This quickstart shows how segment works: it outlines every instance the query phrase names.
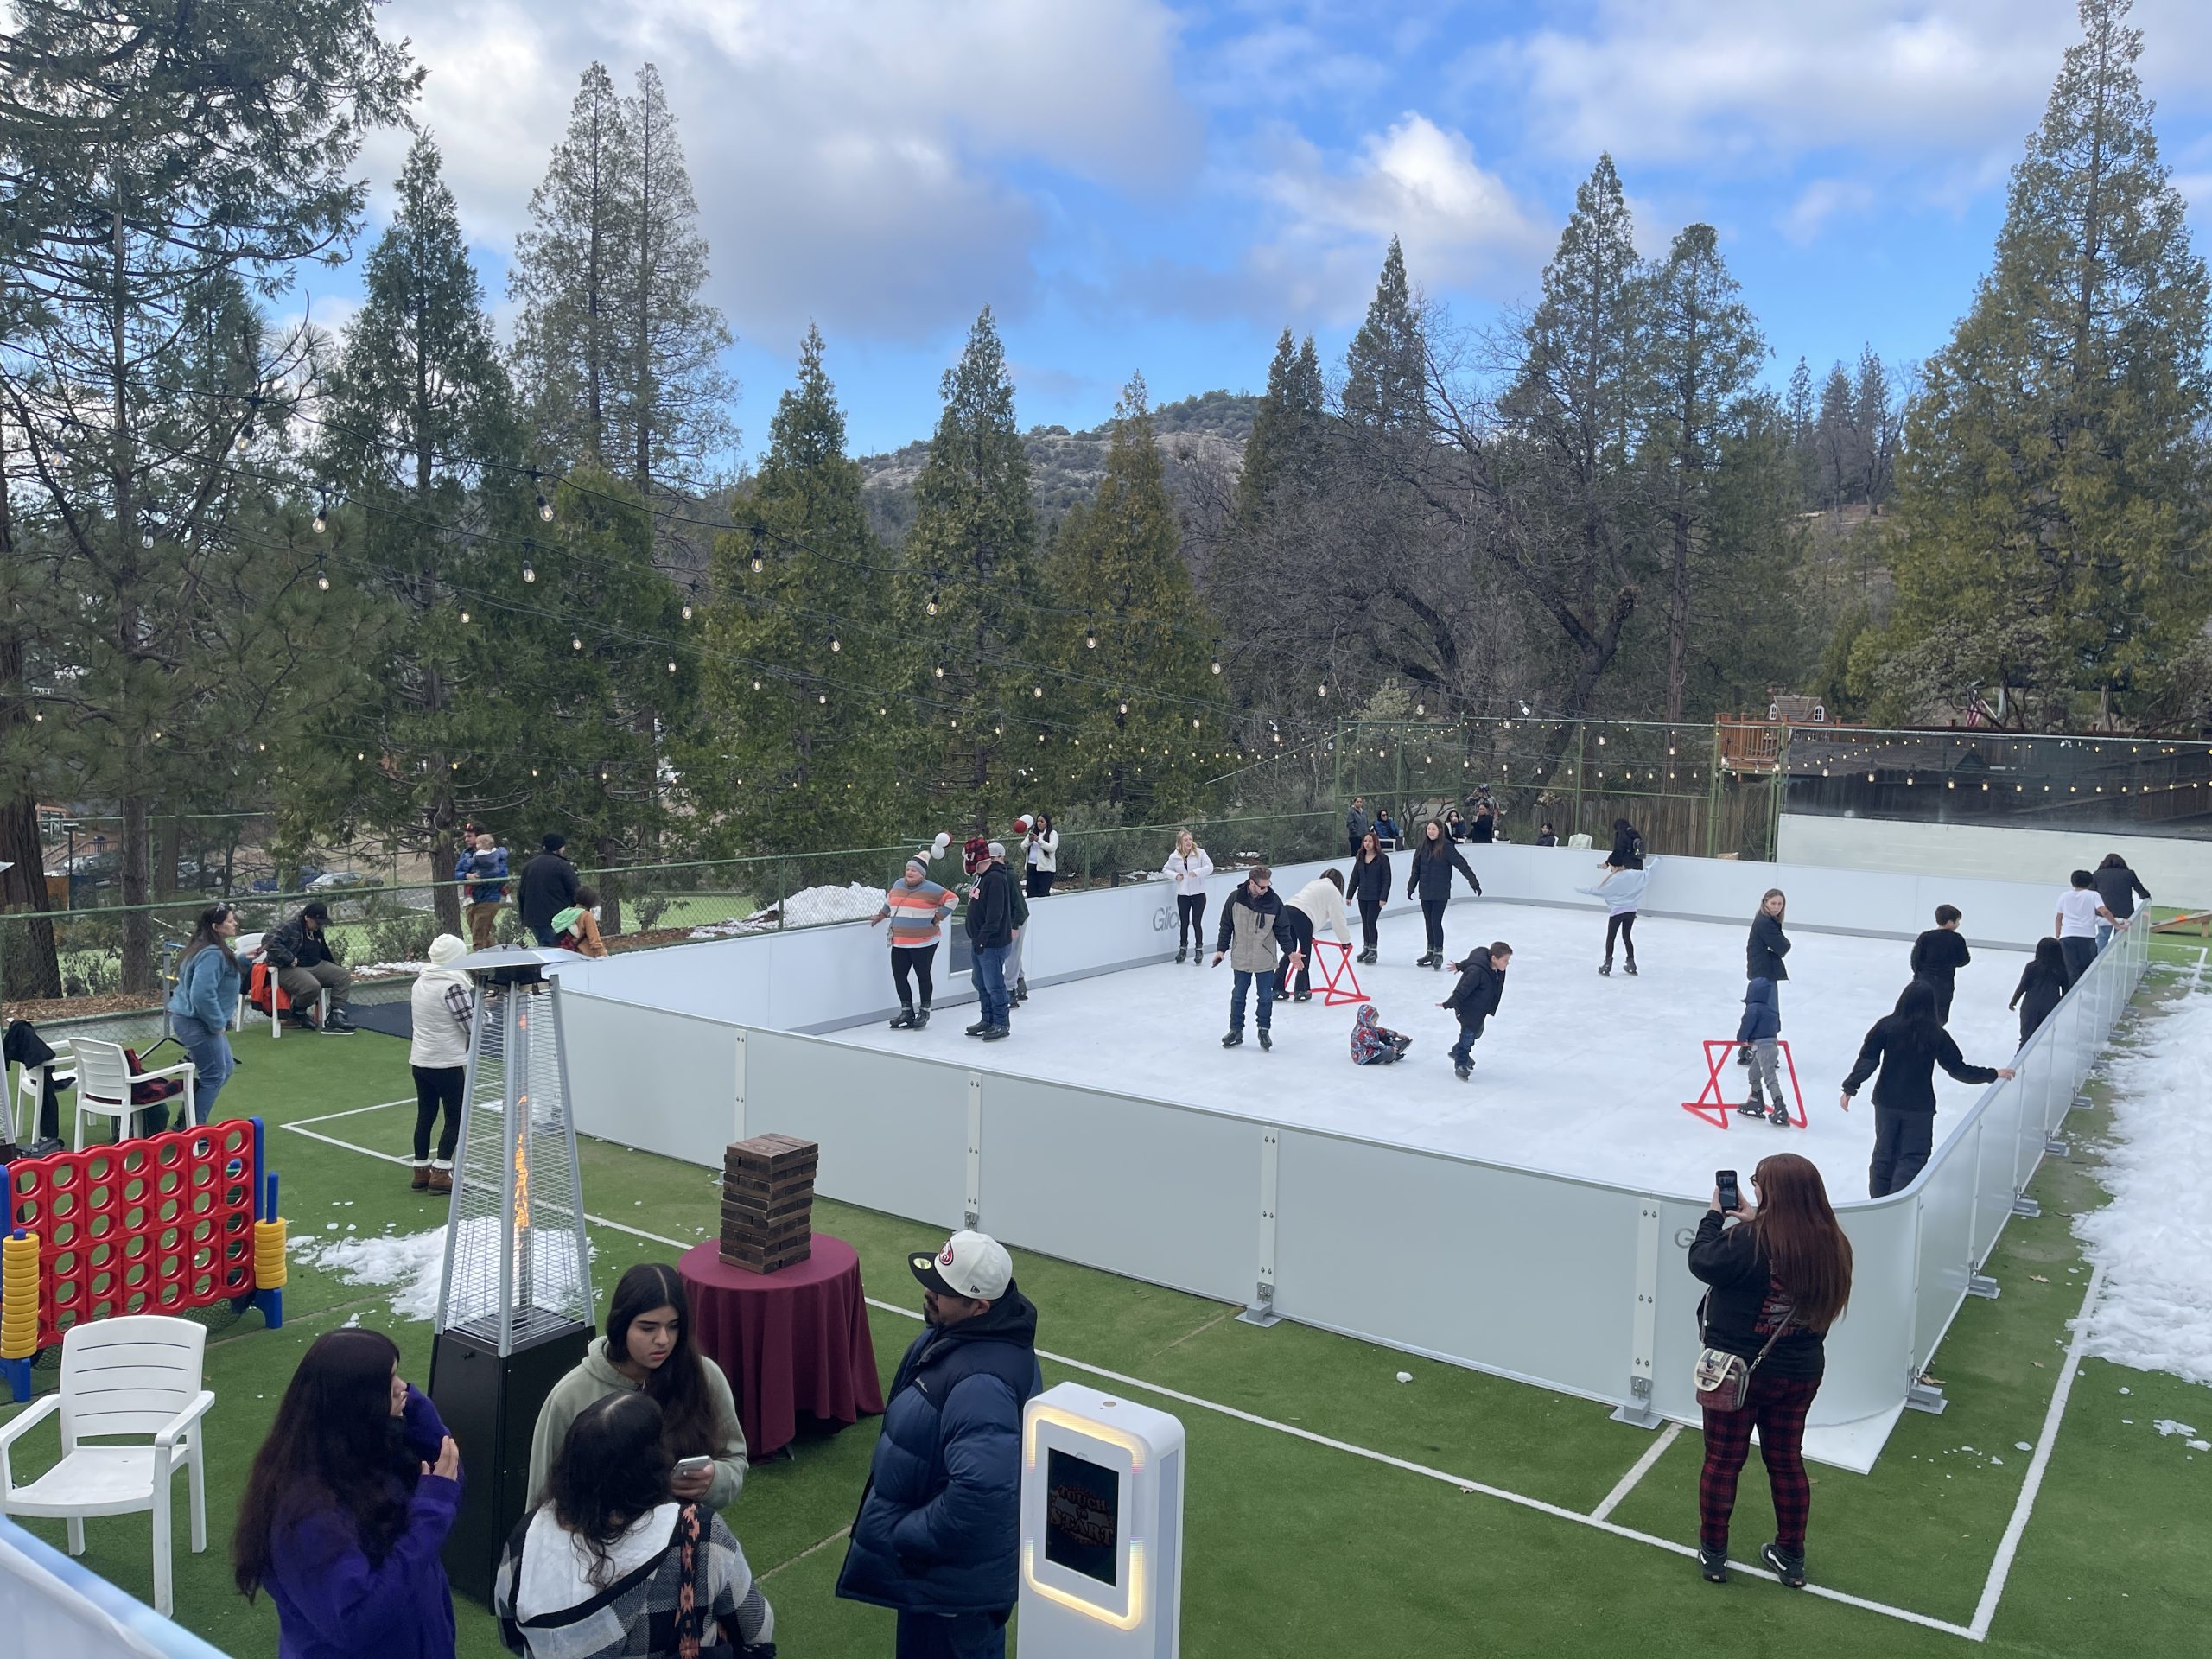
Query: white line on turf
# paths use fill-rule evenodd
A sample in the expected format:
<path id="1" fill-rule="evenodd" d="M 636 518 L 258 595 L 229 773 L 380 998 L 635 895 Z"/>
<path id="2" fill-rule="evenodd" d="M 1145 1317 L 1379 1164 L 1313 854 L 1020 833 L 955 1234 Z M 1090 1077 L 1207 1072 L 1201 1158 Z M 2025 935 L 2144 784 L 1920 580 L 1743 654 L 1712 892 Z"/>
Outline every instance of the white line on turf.
<path id="1" fill-rule="evenodd" d="M 2105 1268 L 2101 1265 L 2094 1268 L 2065 1360 L 2048 1408 L 2043 1428 L 2006 1529 L 2003 1535 L 1969 1630 L 1976 1640 L 1985 1639 L 1992 1624 L 2043 1480 L 2078 1370 L 2093 1310 L 2101 1288 Z"/>
<path id="2" fill-rule="evenodd" d="M 1694 1546 L 1628 1528 L 1605 1519 L 1341 1440 L 1047 1351 L 1038 1350 L 1039 1359 L 1363 1459 L 1415 1475 L 1689 1559 L 1698 1555 Z M 1983 1631 L 1818 1585 L 1808 1585 L 1807 1594 L 1977 1642 L 1986 1639 Z M 685 1251 L 701 1242 L 680 1240 L 587 1213 L 586 1222 Z M 315 1140 L 395 1164 L 408 1164 L 411 1160 L 366 1148 L 289 1123 L 282 1126 Z M 867 1306 L 918 1322 L 922 1316 L 913 1309 L 867 1297 Z M 1761 1567 L 1731 1561 L 1734 1572 L 1773 1581 L 1774 1574 Z M 1645 1454 L 1654 1459 L 1664 1442 Z"/>
<path id="3" fill-rule="evenodd" d="M 416 1103 L 412 1097 L 373 1103 L 334 1113 L 290 1121 L 280 1126 L 292 1128 L 299 1124 L 321 1122 L 404 1105 L 411 1105 Z"/>
<path id="4" fill-rule="evenodd" d="M 1605 1520 L 1626 1497 L 1679 1436 L 1681 1431 L 1680 1423 L 1669 1422 L 1649 1446 L 1592 1513 L 1592 1519 Z"/>

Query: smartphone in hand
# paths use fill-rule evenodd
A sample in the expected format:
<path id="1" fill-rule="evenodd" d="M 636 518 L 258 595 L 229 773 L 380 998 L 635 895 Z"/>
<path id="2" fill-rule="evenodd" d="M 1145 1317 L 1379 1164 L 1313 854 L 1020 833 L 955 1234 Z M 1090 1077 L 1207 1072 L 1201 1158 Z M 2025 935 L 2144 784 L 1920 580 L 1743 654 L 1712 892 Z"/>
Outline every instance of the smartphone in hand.
<path id="1" fill-rule="evenodd" d="M 1720 1210 L 1725 1213 L 1736 1211 L 1742 1208 L 1738 1173 L 1734 1169 L 1722 1169 L 1716 1172 L 1716 1185 Z"/>

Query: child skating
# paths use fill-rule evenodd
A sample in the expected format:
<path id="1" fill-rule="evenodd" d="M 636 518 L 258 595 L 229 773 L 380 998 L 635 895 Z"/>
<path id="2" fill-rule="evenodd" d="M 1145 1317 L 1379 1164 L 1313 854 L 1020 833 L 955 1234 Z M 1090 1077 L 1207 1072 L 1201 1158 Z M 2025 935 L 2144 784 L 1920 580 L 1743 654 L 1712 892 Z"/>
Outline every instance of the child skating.
<path id="1" fill-rule="evenodd" d="M 1351 1054 L 1355 1064 L 1363 1065 L 1395 1064 L 1411 1045 L 1411 1037 L 1378 1026 L 1379 1012 L 1372 1003 L 1366 1003 L 1359 1008 L 1351 1038 Z"/>
<path id="2" fill-rule="evenodd" d="M 1773 981 L 1763 977 L 1749 981 L 1736 1040 L 1743 1051 L 1751 1053 L 1749 1100 L 1736 1109 L 1739 1115 L 1755 1118 L 1764 1116 L 1777 1127 L 1787 1127 L 1791 1119 L 1783 1090 L 1778 1065 L 1781 1020 Z M 1766 1105 L 1766 1097 L 1771 1097 L 1771 1110 Z"/>
<path id="3" fill-rule="evenodd" d="M 1471 1045 L 1481 1037 L 1485 1021 L 1498 1008 L 1512 952 L 1510 945 L 1500 940 L 1452 966 L 1461 976 L 1451 996 L 1438 1006 L 1455 1012 L 1459 1022 L 1459 1038 L 1449 1052 L 1456 1075 L 1462 1082 L 1469 1080 L 1472 1068 Z"/>
<path id="4" fill-rule="evenodd" d="M 1642 895 L 1652 874 L 1640 861 L 1630 867 L 1614 866 L 1610 861 L 1600 867 L 1605 873 L 1595 885 L 1577 889 L 1605 901 L 1609 911 L 1603 961 L 1598 970 L 1601 976 L 1611 976 L 1616 939 L 1625 948 L 1624 972 L 1630 976 L 1637 976 L 1633 931 Z"/>

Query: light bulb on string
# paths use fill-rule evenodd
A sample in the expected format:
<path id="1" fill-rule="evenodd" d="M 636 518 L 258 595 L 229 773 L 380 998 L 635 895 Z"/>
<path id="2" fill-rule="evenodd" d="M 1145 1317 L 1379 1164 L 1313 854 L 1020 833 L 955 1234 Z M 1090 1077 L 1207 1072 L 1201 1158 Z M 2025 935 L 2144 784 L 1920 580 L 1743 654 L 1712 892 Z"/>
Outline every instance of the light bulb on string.
<path id="1" fill-rule="evenodd" d="M 471 613 L 465 609 L 460 613 L 459 619 L 461 623 L 465 625 L 468 624 L 472 621 Z"/>
<path id="2" fill-rule="evenodd" d="M 830 648 L 833 653 L 839 653 L 842 650 L 842 641 L 836 635 L 833 634 L 830 641 Z"/>
<path id="3" fill-rule="evenodd" d="M 538 517 L 542 522 L 550 522 L 554 516 L 554 510 L 550 502 L 541 491 L 537 494 L 536 502 Z"/>
<path id="4" fill-rule="evenodd" d="M 1087 649 L 1095 651 L 1097 647 L 1098 640 L 1095 626 L 1087 621 L 1086 626 L 1084 643 Z"/>
<path id="5" fill-rule="evenodd" d="M 666 667 L 668 673 L 672 676 L 677 672 L 677 665 L 675 660 L 671 659 L 667 662 Z"/>
<path id="6" fill-rule="evenodd" d="M 572 636 L 572 651 L 582 652 L 582 645 L 580 636 Z"/>
<path id="7" fill-rule="evenodd" d="M 697 592 L 697 583 L 696 580 L 689 584 L 688 595 L 682 606 L 680 613 L 683 620 L 686 621 L 692 620 L 694 614 L 694 603 Z"/>
<path id="8" fill-rule="evenodd" d="M 330 588 L 330 582 L 326 569 L 319 560 L 316 575 L 316 586 L 319 591 L 327 593 Z"/>
<path id="9" fill-rule="evenodd" d="M 1033 699 L 1041 699 L 1043 694 L 1041 684 L 1033 684 Z"/>
<path id="10" fill-rule="evenodd" d="M 752 547 L 749 563 L 750 570 L 754 574 L 761 574 L 765 568 L 765 558 L 763 550 L 763 531 L 758 524 L 752 527 Z"/>
<path id="11" fill-rule="evenodd" d="M 312 530 L 317 535 L 321 535 L 327 530 L 327 502 L 319 505 L 312 520 Z"/>
<path id="12" fill-rule="evenodd" d="M 942 664 L 933 666 L 933 675 L 935 678 L 941 681 L 944 677 L 945 671 Z"/>
<path id="13" fill-rule="evenodd" d="M 528 585 L 536 582 L 537 575 L 532 563 L 526 558 L 524 563 L 521 572 L 522 580 Z"/>

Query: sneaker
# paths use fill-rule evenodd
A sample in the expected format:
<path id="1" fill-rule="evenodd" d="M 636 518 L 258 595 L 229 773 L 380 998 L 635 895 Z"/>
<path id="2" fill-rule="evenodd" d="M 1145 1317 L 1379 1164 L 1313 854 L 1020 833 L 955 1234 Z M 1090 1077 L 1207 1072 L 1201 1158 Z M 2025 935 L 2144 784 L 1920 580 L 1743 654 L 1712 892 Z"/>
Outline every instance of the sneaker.
<path id="1" fill-rule="evenodd" d="M 1777 1102 L 1769 1116 L 1769 1122 L 1776 1127 L 1789 1127 L 1793 1120 L 1786 1106 L 1782 1103 Z"/>
<path id="2" fill-rule="evenodd" d="M 1737 1115 L 1752 1118 L 1764 1117 L 1767 1109 L 1763 1099 L 1755 1096 L 1736 1108 Z"/>
<path id="3" fill-rule="evenodd" d="M 904 1008 L 899 1015 L 893 1018 L 888 1022 L 888 1028 L 894 1030 L 912 1028 L 917 1024 L 912 1008 Z"/>
<path id="4" fill-rule="evenodd" d="M 990 1022 L 987 1020 L 982 1020 L 965 1027 L 964 1034 L 969 1037 L 980 1037 L 988 1030 L 991 1028 Z"/>
<path id="5" fill-rule="evenodd" d="M 1272 1050 L 1271 1032 L 1266 1027 L 1261 1027 L 1257 1033 L 1259 1045 L 1263 1052 Z"/>
<path id="6" fill-rule="evenodd" d="M 912 1024 L 912 1028 L 917 1030 L 925 1027 L 929 1022 L 931 1011 L 926 1005 L 918 1010 Z"/>
<path id="7" fill-rule="evenodd" d="M 1007 1026 L 994 1026 L 983 1031 L 981 1034 L 982 1041 L 989 1042 L 1004 1039 L 1010 1036 L 1010 1027 Z"/>
<path id="8" fill-rule="evenodd" d="M 1221 1045 L 1224 1049 L 1232 1048 L 1243 1045 L 1243 1038 L 1241 1030 L 1232 1030 L 1223 1038 Z"/>
<path id="9" fill-rule="evenodd" d="M 31 1143 L 28 1155 L 34 1159 L 42 1158 L 64 1150 L 65 1142 L 58 1137 L 42 1137 Z"/>
<path id="10" fill-rule="evenodd" d="M 357 1029 L 341 1012 L 334 1009 L 325 1021 L 321 1028 L 321 1034 L 340 1036 L 355 1034 Z"/>
<path id="11" fill-rule="evenodd" d="M 1807 1583 L 1802 1552 L 1784 1552 L 1776 1542 L 1769 1541 L 1761 1548 L 1761 1560 L 1774 1572 L 1784 1587 L 1802 1588 Z"/>
<path id="12" fill-rule="evenodd" d="M 1471 1063 L 1457 1063 L 1454 1066 L 1454 1074 L 1459 1080 L 1465 1082 L 1470 1080 L 1472 1068 Z"/>
<path id="13" fill-rule="evenodd" d="M 1699 1560 L 1701 1575 L 1706 1581 L 1717 1584 L 1728 1583 L 1726 1550 L 1713 1551 L 1700 1548 Z"/>

